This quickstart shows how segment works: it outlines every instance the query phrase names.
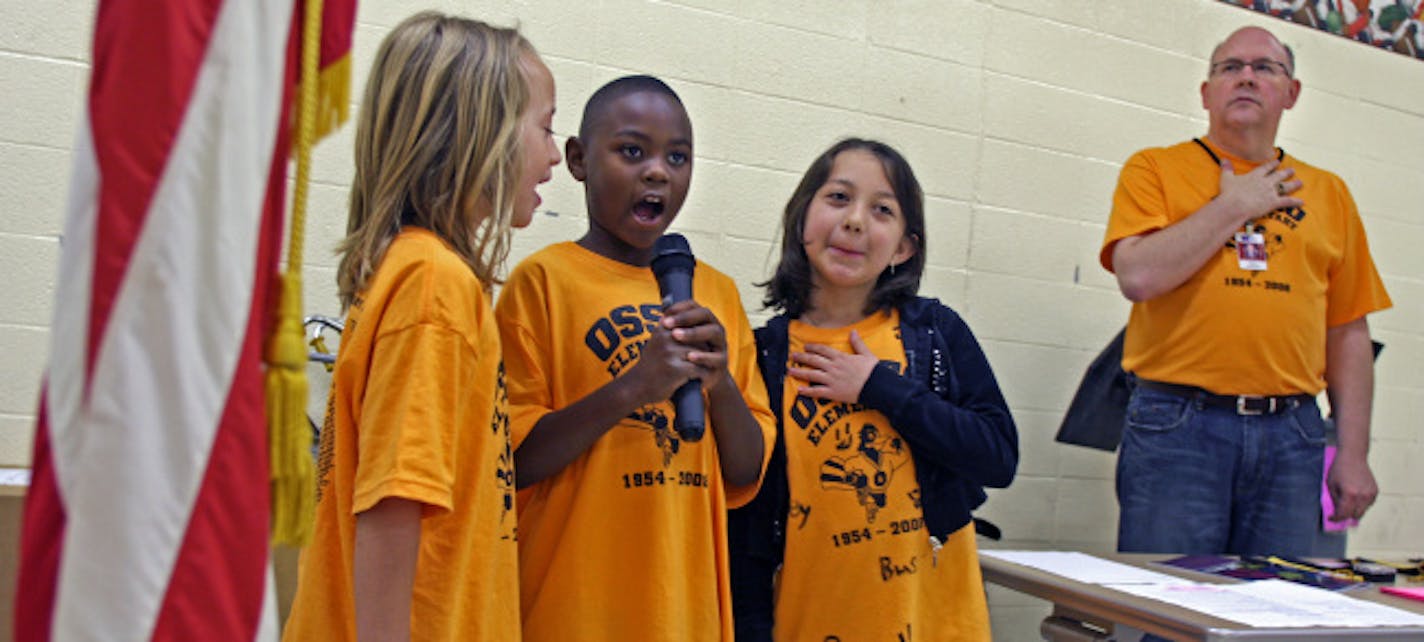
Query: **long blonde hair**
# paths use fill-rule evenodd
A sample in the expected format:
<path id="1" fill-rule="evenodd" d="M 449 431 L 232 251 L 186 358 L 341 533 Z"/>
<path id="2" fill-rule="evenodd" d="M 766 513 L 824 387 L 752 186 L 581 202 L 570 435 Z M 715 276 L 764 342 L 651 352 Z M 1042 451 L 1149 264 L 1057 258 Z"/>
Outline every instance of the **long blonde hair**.
<path id="1" fill-rule="evenodd" d="M 523 56 L 537 56 L 531 44 L 514 29 L 498 28 L 479 21 L 424 11 L 401 22 L 381 43 L 371 69 L 360 111 L 355 140 L 355 171 L 350 198 L 347 235 L 339 245 L 338 290 L 343 309 L 348 308 L 369 282 L 390 243 L 404 224 L 426 228 L 443 238 L 485 284 L 493 283 L 508 253 L 515 187 L 519 172 L 519 117 L 530 101 L 530 90 L 522 65 Z"/>

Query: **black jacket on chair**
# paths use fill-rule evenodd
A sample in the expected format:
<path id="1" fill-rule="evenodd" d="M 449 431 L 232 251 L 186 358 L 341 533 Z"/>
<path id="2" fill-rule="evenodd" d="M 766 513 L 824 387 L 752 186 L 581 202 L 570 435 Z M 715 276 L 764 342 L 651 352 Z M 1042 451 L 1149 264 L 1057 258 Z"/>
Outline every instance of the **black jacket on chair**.
<path id="1" fill-rule="evenodd" d="M 858 403 L 884 414 L 910 447 L 920 488 L 927 535 L 940 541 L 972 521 L 972 511 L 985 501 L 984 487 L 1008 487 L 1019 463 L 1017 429 L 987 360 L 968 326 L 954 311 L 934 299 L 917 298 L 900 307 L 900 331 L 907 362 L 904 375 L 889 367 L 876 367 L 862 389 Z M 769 391 L 770 404 L 778 424 L 774 449 L 758 496 L 746 506 L 731 511 L 729 522 L 731 576 L 737 640 L 758 642 L 770 640 L 774 614 L 773 579 L 783 557 L 789 498 L 783 430 L 783 388 L 788 358 L 787 319 L 783 314 L 756 331 L 759 366 Z"/>

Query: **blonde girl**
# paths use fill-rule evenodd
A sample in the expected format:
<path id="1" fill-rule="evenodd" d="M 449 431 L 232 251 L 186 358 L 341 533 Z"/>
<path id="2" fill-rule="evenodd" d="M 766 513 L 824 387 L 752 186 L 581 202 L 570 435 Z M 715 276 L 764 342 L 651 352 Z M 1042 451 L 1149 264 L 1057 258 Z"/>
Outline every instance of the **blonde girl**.
<path id="1" fill-rule="evenodd" d="M 347 315 L 320 446 L 317 514 L 314 541 L 303 553 L 296 597 L 285 633 L 286 640 L 518 640 L 519 632 L 513 470 L 499 336 L 492 320 L 489 290 L 506 256 L 511 229 L 528 225 L 540 200 L 535 190 L 561 159 L 550 132 L 555 100 L 553 78 L 533 48 L 517 31 L 427 11 L 398 24 L 379 46 L 367 84 L 356 131 L 355 164 L 347 236 L 339 246 L 338 291 Z"/>

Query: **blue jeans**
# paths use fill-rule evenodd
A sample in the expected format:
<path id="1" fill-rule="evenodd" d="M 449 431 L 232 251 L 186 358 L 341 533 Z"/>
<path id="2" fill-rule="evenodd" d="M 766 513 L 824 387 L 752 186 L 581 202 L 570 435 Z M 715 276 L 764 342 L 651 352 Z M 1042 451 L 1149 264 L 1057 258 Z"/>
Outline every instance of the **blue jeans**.
<path id="1" fill-rule="evenodd" d="M 1120 552 L 1195 554 L 1268 554 L 1310 556 L 1321 524 L 1320 494 L 1326 427 L 1313 400 L 1274 415 L 1240 416 L 1230 409 L 1208 406 L 1191 398 L 1135 386 L 1130 400 L 1117 468 L 1116 487 L 1120 510 L 1118 548 Z"/>

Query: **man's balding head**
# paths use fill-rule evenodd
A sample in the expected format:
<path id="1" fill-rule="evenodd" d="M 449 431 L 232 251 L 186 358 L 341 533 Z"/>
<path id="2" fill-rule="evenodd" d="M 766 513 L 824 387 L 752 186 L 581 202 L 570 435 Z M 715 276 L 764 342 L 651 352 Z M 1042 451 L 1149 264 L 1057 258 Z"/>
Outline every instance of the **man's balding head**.
<path id="1" fill-rule="evenodd" d="M 1218 55 L 1222 49 L 1238 37 L 1265 35 L 1275 42 L 1284 54 L 1284 61 L 1287 66 L 1289 74 L 1293 76 L 1295 68 L 1295 60 L 1293 50 L 1281 41 L 1272 33 L 1264 28 L 1248 26 L 1236 30 L 1214 48 L 1209 58 L 1209 66 L 1218 61 Z"/>

